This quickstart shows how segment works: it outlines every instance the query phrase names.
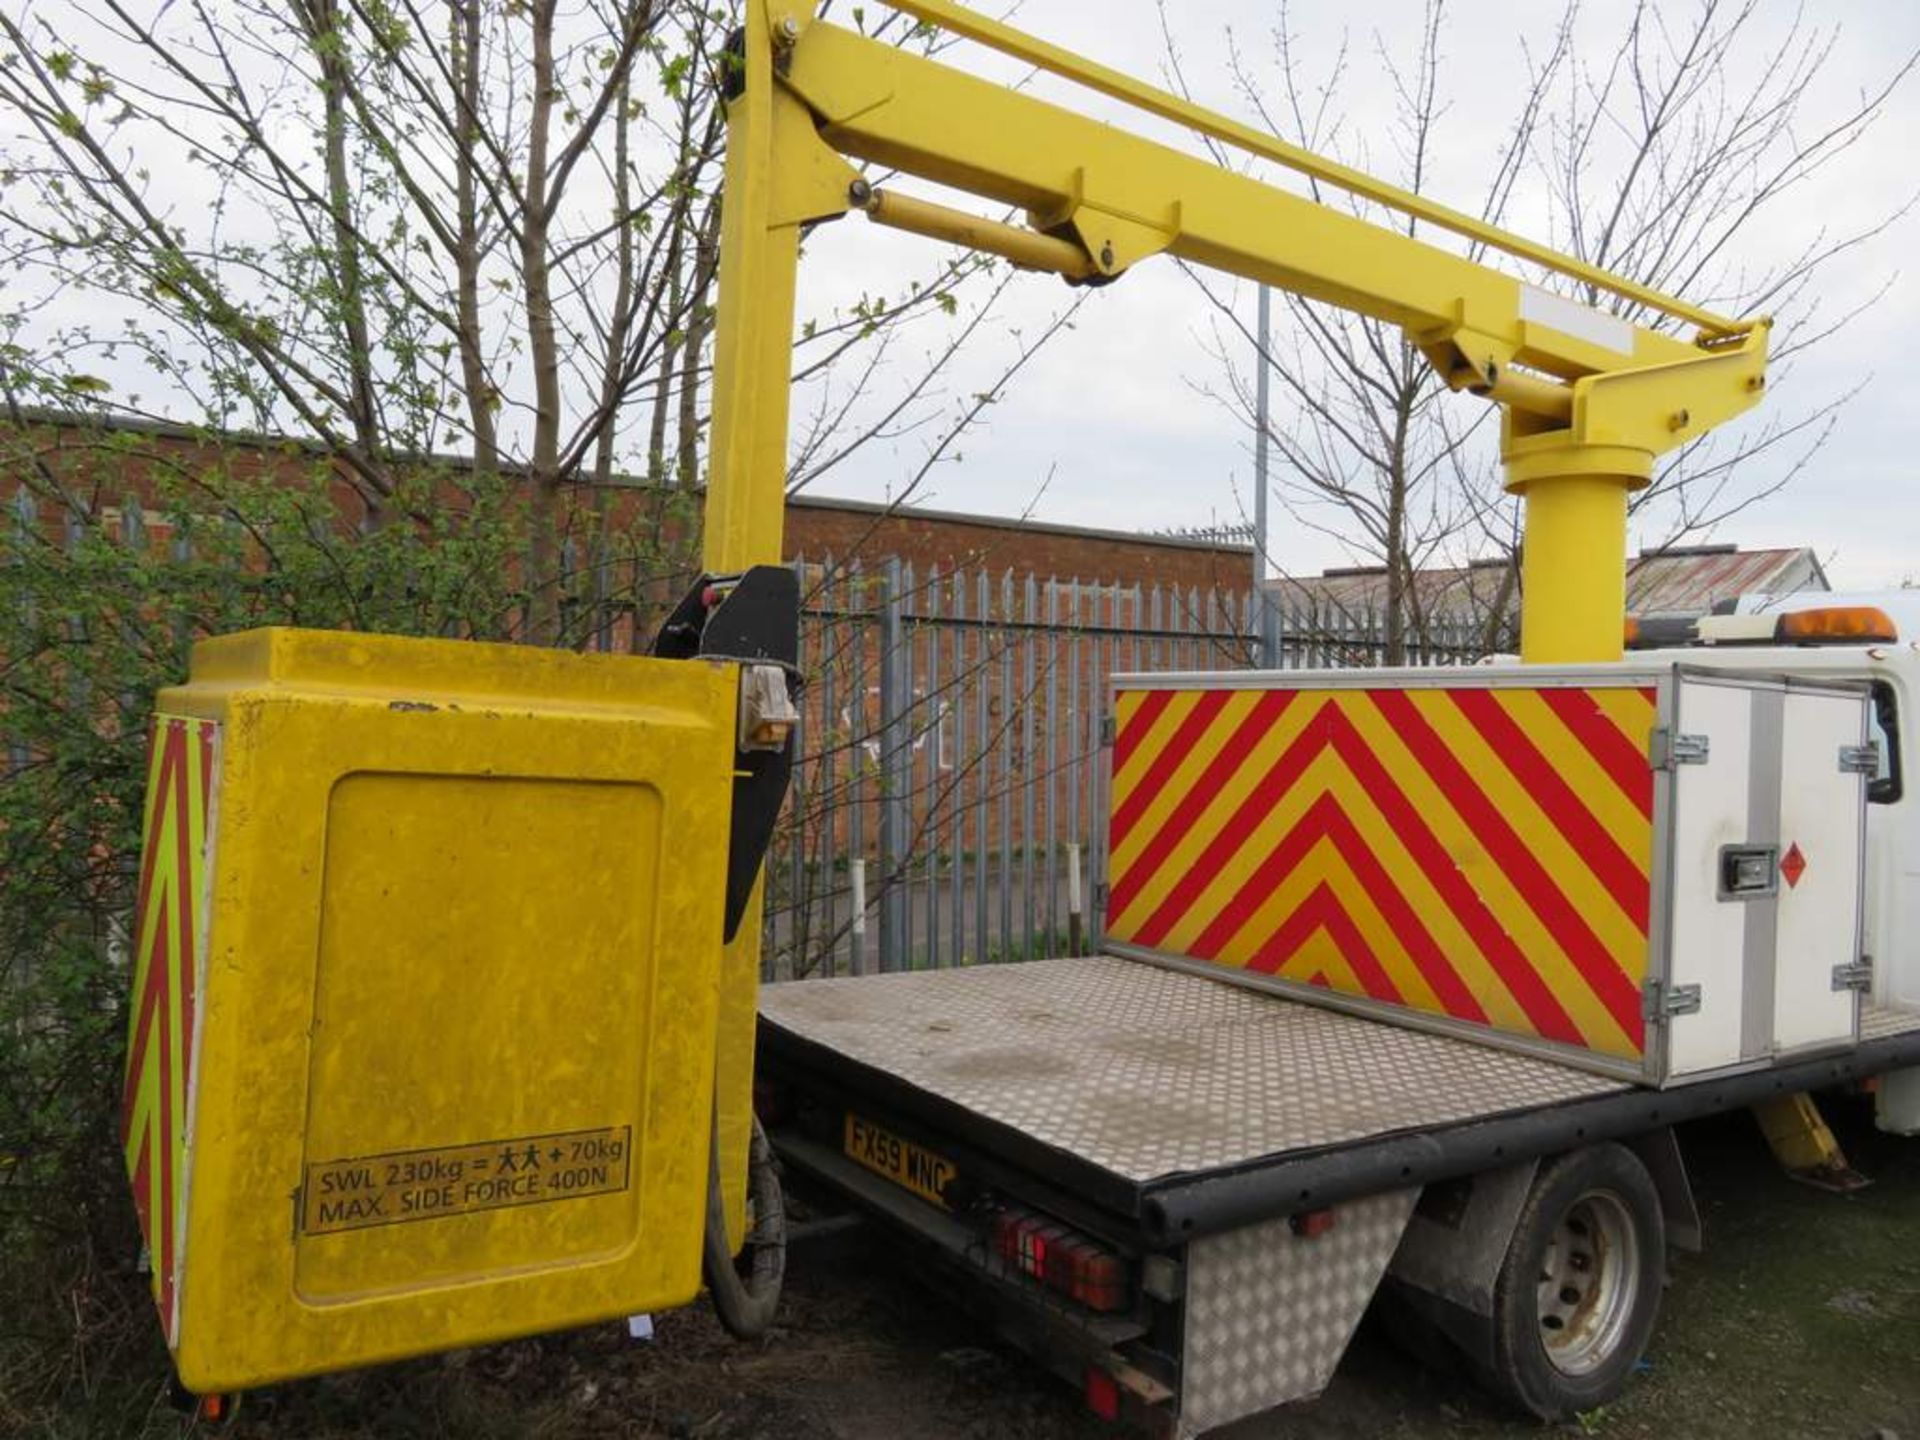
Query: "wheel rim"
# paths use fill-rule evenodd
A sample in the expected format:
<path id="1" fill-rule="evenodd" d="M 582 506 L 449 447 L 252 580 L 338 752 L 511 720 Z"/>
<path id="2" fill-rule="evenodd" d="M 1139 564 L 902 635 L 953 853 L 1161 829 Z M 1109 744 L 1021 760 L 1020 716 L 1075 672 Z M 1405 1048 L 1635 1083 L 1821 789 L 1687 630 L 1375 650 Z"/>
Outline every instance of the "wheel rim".
<path id="1" fill-rule="evenodd" d="M 1609 1191 L 1591 1191 L 1580 1196 L 1564 1213 L 1543 1256 L 1537 1294 L 1541 1342 L 1551 1364 L 1564 1375 L 1579 1376 L 1592 1372 L 1616 1353 L 1627 1332 L 1637 1302 L 1640 1279 L 1639 1235 L 1624 1202 Z"/>

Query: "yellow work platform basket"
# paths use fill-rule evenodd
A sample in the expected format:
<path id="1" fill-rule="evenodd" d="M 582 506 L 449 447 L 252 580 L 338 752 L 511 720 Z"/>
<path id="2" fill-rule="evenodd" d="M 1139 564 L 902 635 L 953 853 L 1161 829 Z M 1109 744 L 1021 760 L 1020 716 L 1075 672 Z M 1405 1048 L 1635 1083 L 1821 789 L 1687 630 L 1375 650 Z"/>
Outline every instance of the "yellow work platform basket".
<path id="1" fill-rule="evenodd" d="M 214 1392 L 682 1304 L 698 1292 L 707 1185 L 738 667 L 729 663 L 577 655 L 534 648 L 264 629 L 196 645 L 189 682 L 158 697 L 145 821 L 124 1141 L 167 1339 L 189 1389 Z"/>

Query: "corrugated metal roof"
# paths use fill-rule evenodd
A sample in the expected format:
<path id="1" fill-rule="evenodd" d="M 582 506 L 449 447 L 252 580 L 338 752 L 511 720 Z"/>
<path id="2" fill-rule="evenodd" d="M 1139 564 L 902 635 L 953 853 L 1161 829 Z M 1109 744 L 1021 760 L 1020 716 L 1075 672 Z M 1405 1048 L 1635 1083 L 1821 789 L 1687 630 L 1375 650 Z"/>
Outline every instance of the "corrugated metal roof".
<path id="1" fill-rule="evenodd" d="M 1627 577 L 1627 610 L 1635 614 L 1706 613 L 1717 603 L 1751 593 L 1779 594 L 1830 588 L 1816 555 L 1808 548 L 1745 550 L 1703 546 L 1642 553 L 1629 562 Z"/>
<path id="2" fill-rule="evenodd" d="M 1627 609 L 1630 614 L 1706 613 L 1719 603 L 1752 593 L 1780 594 L 1831 589 L 1815 554 L 1809 547 L 1745 550 L 1729 545 L 1685 547 L 1643 552 L 1627 561 Z M 1480 562 L 1467 567 L 1430 568 L 1415 573 L 1414 581 L 1419 611 L 1435 619 L 1481 618 L 1496 606 L 1512 609 L 1517 603 L 1517 586 L 1508 586 L 1508 566 L 1503 562 Z M 1283 603 L 1320 607 L 1357 615 L 1384 608 L 1388 580 L 1383 567 L 1330 570 L 1318 577 L 1285 577 L 1268 582 Z"/>
<path id="3" fill-rule="evenodd" d="M 1486 563 L 1464 568 L 1430 568 L 1417 571 L 1412 579 L 1421 609 L 1429 613 L 1481 613 L 1498 602 L 1508 574 L 1505 563 Z M 1286 602 L 1326 606 L 1342 611 L 1362 613 L 1384 607 L 1387 593 L 1387 576 L 1384 568 L 1330 570 L 1319 577 L 1282 577 L 1269 582 L 1270 588 Z"/>

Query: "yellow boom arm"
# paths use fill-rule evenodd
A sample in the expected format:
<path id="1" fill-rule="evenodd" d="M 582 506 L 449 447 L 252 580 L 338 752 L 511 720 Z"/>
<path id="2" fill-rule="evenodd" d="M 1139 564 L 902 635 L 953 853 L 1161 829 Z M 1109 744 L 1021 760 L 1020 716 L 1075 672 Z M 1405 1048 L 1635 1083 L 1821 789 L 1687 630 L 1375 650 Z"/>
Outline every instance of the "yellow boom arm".
<path id="1" fill-rule="evenodd" d="M 1161 252 L 1397 324 L 1451 385 L 1501 405 L 1507 488 L 1524 497 L 1522 652 L 1528 662 L 1611 660 L 1621 654 L 1627 493 L 1649 483 L 1654 458 L 1750 407 L 1764 389 L 1767 320 L 1729 321 L 1339 166 L 942 0 L 897 0 L 894 8 L 1217 139 L 1694 327 L 1691 341 L 1628 322 L 1425 242 L 816 18 L 810 0 L 747 0 L 740 68 L 733 76 L 716 343 L 712 466 L 707 504 L 707 569 L 722 573 L 780 560 L 795 271 L 801 227 L 861 209 L 874 220 L 1078 279 L 1104 281 Z M 848 159 L 867 161 L 1026 212 L 1027 226 L 1012 226 L 868 184 Z"/>

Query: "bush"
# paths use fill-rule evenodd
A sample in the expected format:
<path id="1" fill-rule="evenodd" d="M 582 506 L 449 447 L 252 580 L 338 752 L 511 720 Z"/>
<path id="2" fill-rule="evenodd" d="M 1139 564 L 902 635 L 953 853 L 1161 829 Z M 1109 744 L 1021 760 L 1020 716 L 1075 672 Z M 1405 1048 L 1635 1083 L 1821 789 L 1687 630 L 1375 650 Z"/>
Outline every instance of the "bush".
<path id="1" fill-rule="evenodd" d="M 122 432 L 58 437 L 23 431 L 0 440 L 1 474 L 23 482 L 0 520 L 0 1295 L 25 1298 L 0 1325 L 0 1429 L 81 1401 L 93 1409 L 98 1384 L 134 1382 L 148 1402 L 165 1377 L 122 1166 L 118 1128 L 149 711 L 155 690 L 183 679 L 195 637 L 273 624 L 508 640 L 520 635 L 529 598 L 514 587 L 529 540 L 527 512 L 510 478 L 486 482 L 464 472 L 424 468 L 386 505 L 387 523 L 365 533 L 344 515 L 340 482 L 325 461 L 303 453 L 215 457 L 209 464 L 154 466 L 148 438 Z M 606 633 L 602 623 L 617 618 L 624 633 L 649 633 L 649 614 L 672 589 L 692 527 L 678 513 L 686 498 L 660 495 L 646 516 L 595 530 L 592 516 L 578 516 L 572 548 L 617 558 L 622 583 L 590 605 L 561 603 L 577 644 Z"/>

